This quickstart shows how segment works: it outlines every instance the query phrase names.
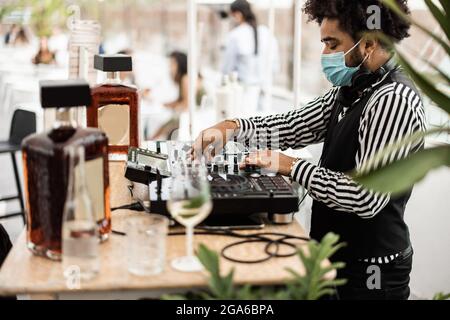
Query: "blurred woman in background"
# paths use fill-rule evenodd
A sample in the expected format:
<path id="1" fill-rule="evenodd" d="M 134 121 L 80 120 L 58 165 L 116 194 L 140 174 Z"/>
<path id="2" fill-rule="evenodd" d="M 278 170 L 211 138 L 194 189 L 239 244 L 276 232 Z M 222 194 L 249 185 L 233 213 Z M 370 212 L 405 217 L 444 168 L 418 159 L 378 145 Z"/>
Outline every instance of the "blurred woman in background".
<path id="1" fill-rule="evenodd" d="M 32 63 L 36 65 L 43 64 L 53 64 L 56 62 L 55 57 L 55 53 L 51 51 L 50 50 L 48 44 L 48 38 L 44 37 L 40 39 L 40 45 L 38 53 L 35 56 L 32 60 Z"/>
<path id="2" fill-rule="evenodd" d="M 253 115 L 260 103 L 261 90 L 270 85 L 267 81 L 267 76 L 268 72 L 274 72 L 278 69 L 278 50 L 276 40 L 272 37 L 268 28 L 262 25 L 258 25 L 257 18 L 248 1 L 244 0 L 236 0 L 230 5 L 231 16 L 235 26 L 227 36 L 222 72 L 225 76 L 237 71 L 239 81 L 244 87 L 244 100 L 242 103 L 245 107 L 246 115 Z M 272 69 L 268 71 L 267 70 L 272 64 Z M 273 54 L 269 55 L 271 47 Z"/>
<path id="3" fill-rule="evenodd" d="M 152 136 L 150 140 L 170 139 L 173 132 L 179 128 L 179 119 L 180 113 L 188 110 L 188 87 L 189 83 L 188 74 L 188 61 L 186 53 L 175 51 L 169 55 L 170 63 L 170 74 L 172 79 L 175 83 L 179 91 L 178 97 L 175 101 L 165 104 L 165 106 L 173 111 L 171 119 L 167 122 Z M 197 81 L 197 85 L 196 104 L 199 106 L 204 92 L 202 84 L 202 78 L 199 74 Z"/>

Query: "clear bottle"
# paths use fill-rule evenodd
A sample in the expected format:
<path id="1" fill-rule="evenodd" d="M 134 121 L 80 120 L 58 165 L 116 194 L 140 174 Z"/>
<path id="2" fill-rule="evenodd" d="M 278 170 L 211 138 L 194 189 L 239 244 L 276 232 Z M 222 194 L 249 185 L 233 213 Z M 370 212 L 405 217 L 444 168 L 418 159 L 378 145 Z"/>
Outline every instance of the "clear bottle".
<path id="1" fill-rule="evenodd" d="M 70 33 L 69 42 L 69 79 L 82 79 L 87 81 L 92 86 L 97 83 L 97 73 L 94 67 L 94 56 L 99 53 L 101 26 L 97 21 L 91 20 L 87 20 L 73 19 L 69 24 Z M 86 125 L 86 107 L 78 107 L 74 113 L 75 119 L 79 125 L 85 127 Z"/>
<path id="2" fill-rule="evenodd" d="M 88 192 L 86 183 L 85 160 L 85 151 L 83 146 L 68 146 L 69 162 L 69 177 L 66 201 L 65 204 L 62 231 L 62 254 L 63 270 L 64 274 L 73 275 L 73 271 L 82 280 L 90 280 L 98 274 L 100 268 L 99 247 L 98 231 L 96 221 L 94 217 L 93 206 Z"/>
<path id="3" fill-rule="evenodd" d="M 108 137 L 109 141 L 109 146 L 110 160 L 126 160 L 129 146 L 135 147 L 139 147 L 139 101 L 137 87 L 126 85 L 121 81 L 120 72 L 128 72 L 132 71 L 132 57 L 125 55 L 96 55 L 94 61 L 94 65 L 96 69 L 107 73 L 107 79 L 105 83 L 96 86 L 92 88 L 92 102 L 91 106 L 87 111 L 87 123 L 88 127 L 94 127 L 102 129 Z"/>
<path id="4" fill-rule="evenodd" d="M 230 75 L 230 86 L 233 93 L 232 92 L 233 97 L 233 101 L 231 105 L 230 111 L 228 115 L 229 118 L 235 118 L 239 116 L 239 112 L 240 108 L 244 107 L 243 99 L 244 93 L 244 89 L 242 85 L 240 84 L 238 74 L 237 72 L 232 72 Z"/>
<path id="5" fill-rule="evenodd" d="M 232 89 L 230 85 L 230 80 L 228 75 L 223 75 L 221 85 L 216 91 L 216 121 L 219 122 L 228 118 L 229 118 L 230 109 L 232 108 L 233 100 L 233 93 Z"/>
<path id="6" fill-rule="evenodd" d="M 86 159 L 85 167 L 88 188 L 92 201 L 101 239 L 106 241 L 111 230 L 109 173 L 108 156 L 108 140 L 105 134 L 98 129 L 77 127 L 73 120 L 72 108 L 82 105 L 89 105 L 91 100 L 89 86 L 85 81 L 73 80 L 66 81 L 41 81 L 41 101 L 43 109 L 52 108 L 57 108 L 57 119 L 50 131 L 29 136 L 23 141 L 22 150 L 24 169 L 24 184 L 27 216 L 27 245 L 33 253 L 55 260 L 61 260 L 62 225 L 64 205 L 67 194 L 69 161 L 67 150 L 69 146 L 80 145 L 84 146 Z"/>

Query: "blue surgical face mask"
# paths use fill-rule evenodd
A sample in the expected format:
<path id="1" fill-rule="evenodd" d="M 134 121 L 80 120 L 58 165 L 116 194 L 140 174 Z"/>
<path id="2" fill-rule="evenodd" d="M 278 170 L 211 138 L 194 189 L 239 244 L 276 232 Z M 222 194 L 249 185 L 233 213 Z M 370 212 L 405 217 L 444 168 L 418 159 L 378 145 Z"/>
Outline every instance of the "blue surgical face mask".
<path id="1" fill-rule="evenodd" d="M 335 86 L 349 86 L 351 83 L 353 75 L 359 70 L 361 66 L 366 60 L 369 56 L 366 56 L 362 63 L 356 67 L 350 67 L 346 66 L 345 56 L 353 50 L 358 46 L 362 39 L 361 39 L 349 50 L 345 53 L 341 52 L 330 54 L 322 54 L 321 59 L 322 69 L 325 75 L 330 82 Z"/>

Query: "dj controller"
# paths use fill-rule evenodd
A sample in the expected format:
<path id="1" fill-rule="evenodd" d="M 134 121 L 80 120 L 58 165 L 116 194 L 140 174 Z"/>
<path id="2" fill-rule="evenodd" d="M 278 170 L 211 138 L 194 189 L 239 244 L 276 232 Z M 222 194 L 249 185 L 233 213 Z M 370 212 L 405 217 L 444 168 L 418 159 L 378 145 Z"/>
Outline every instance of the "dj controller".
<path id="1" fill-rule="evenodd" d="M 290 223 L 294 213 L 298 211 L 299 196 L 297 191 L 298 185 L 293 184 L 287 179 L 280 175 L 261 172 L 261 170 L 253 166 L 247 166 L 242 170 L 240 165 L 248 153 L 243 147 L 231 142 L 224 148 L 223 152 L 206 163 L 208 179 L 210 186 L 213 203 L 213 209 L 211 216 L 221 216 L 225 217 L 250 215 L 257 213 L 267 213 L 271 223 Z M 183 157 L 182 153 L 187 153 L 190 148 L 179 144 L 174 150 L 175 142 L 157 142 L 150 143 L 147 149 L 130 148 L 125 176 L 130 180 L 145 186 L 147 194 L 144 201 L 151 212 L 168 215 L 167 202 L 169 198 L 171 182 L 171 168 L 175 157 Z"/>

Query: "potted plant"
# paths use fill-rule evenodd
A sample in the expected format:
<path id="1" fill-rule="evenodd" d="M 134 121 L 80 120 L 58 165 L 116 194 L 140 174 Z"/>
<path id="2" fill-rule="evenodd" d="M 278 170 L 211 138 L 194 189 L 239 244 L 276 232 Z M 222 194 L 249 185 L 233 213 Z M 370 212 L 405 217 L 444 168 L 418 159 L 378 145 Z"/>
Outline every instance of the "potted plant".
<path id="1" fill-rule="evenodd" d="M 185 295 L 169 295 L 163 296 L 163 299 L 170 300 L 185 300 L 189 299 L 200 300 L 277 300 L 317 300 L 326 296 L 333 296 L 336 287 L 346 283 L 346 279 L 330 279 L 326 276 L 330 272 L 343 268 L 346 264 L 339 262 L 335 262 L 327 265 L 323 263 L 338 251 L 344 244 L 338 242 L 340 237 L 332 233 L 328 233 L 319 243 L 311 239 L 307 245 L 300 247 L 297 252 L 297 256 L 301 261 L 304 267 L 304 273 L 300 274 L 296 270 L 286 269 L 287 274 L 291 275 L 284 285 L 273 287 L 255 287 L 248 285 L 239 287 L 234 284 L 234 269 L 224 276 L 221 271 L 219 257 L 218 253 L 209 249 L 204 245 L 200 245 L 198 252 L 198 257 L 208 273 L 209 277 L 208 284 L 208 288 L 199 292 L 189 293 Z"/>

